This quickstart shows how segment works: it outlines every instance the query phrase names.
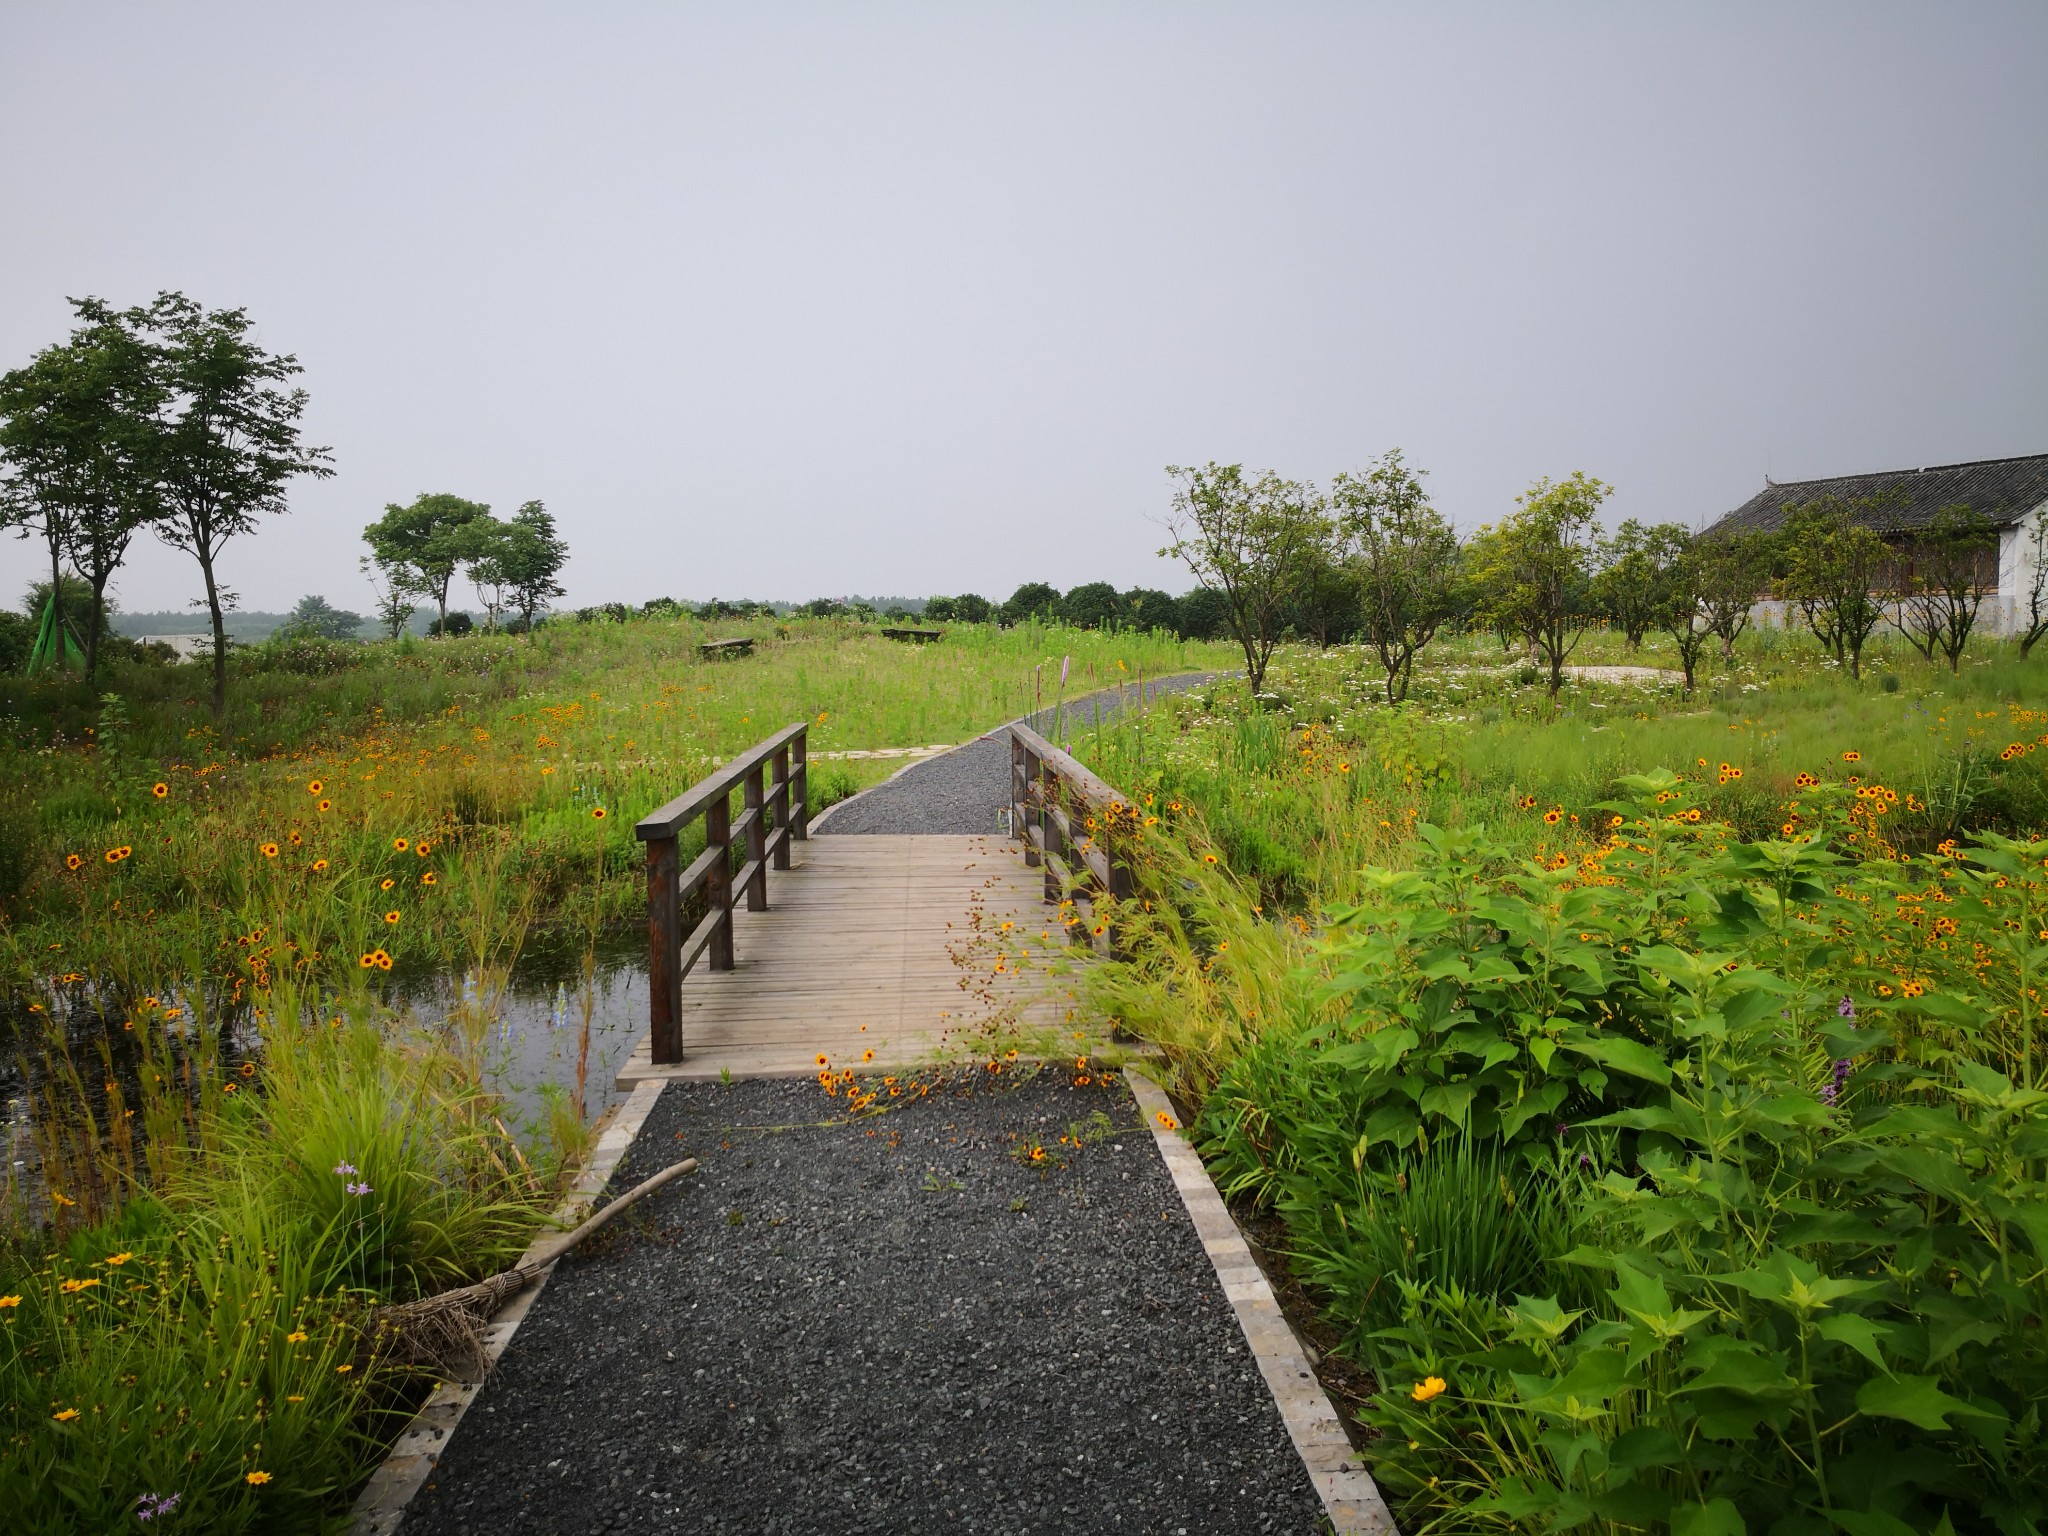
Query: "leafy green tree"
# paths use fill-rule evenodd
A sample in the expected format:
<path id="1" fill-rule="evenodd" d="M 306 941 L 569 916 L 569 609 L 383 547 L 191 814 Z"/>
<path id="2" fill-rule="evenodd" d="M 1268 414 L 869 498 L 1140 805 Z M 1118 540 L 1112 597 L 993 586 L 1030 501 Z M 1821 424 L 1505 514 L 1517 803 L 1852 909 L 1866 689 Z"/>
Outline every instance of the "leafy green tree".
<path id="1" fill-rule="evenodd" d="M 1682 667 L 1684 694 L 1689 698 L 1694 691 L 1700 662 L 1706 647 L 1715 634 L 1706 598 L 1709 556 L 1706 547 L 1689 531 L 1677 525 L 1667 525 L 1672 535 L 1658 545 L 1648 576 L 1653 622 L 1671 636 Z"/>
<path id="2" fill-rule="evenodd" d="M 486 610 L 486 632 L 498 630 L 498 616 L 507 605 L 509 597 L 509 525 L 487 516 L 465 524 L 458 537 L 465 572 L 480 603 Z"/>
<path id="3" fill-rule="evenodd" d="M 1629 518 L 1619 525 L 1612 536 L 1599 541 L 1596 548 L 1595 598 L 1604 617 L 1623 633 L 1630 651 L 1639 649 L 1644 635 L 1657 621 L 1657 575 L 1669 565 L 1676 548 L 1687 541 L 1687 531 L 1681 525 L 1668 523 L 1651 527 Z"/>
<path id="4" fill-rule="evenodd" d="M 1176 631 L 1179 623 L 1179 601 L 1164 590 L 1135 587 L 1122 594 L 1120 602 L 1128 624 L 1139 631 L 1164 630 L 1170 632 Z"/>
<path id="5" fill-rule="evenodd" d="M 1359 619 L 1358 605 L 1352 579 L 1336 558 L 1334 550 L 1326 550 L 1311 562 L 1284 608 L 1282 616 L 1283 635 L 1288 632 L 1323 649 L 1351 638 L 1357 631 Z"/>
<path id="6" fill-rule="evenodd" d="M 1125 615 L 1120 596 L 1112 584 L 1104 581 L 1075 586 L 1059 602 L 1057 613 L 1062 621 L 1072 626 L 1087 629 L 1109 629 L 1124 621 Z"/>
<path id="7" fill-rule="evenodd" d="M 1244 655 L 1247 679 L 1254 695 L 1260 694 L 1270 658 L 1281 637 L 1284 611 L 1319 563 L 1327 560 L 1330 524 L 1322 498 L 1311 484 L 1286 480 L 1269 471 L 1248 479 L 1239 465 L 1222 466 L 1212 462 L 1200 468 L 1169 466 L 1167 471 L 1177 482 L 1167 523 L 1171 542 L 1159 553 L 1181 560 L 1202 585 L 1216 590 L 1224 600 L 1229 629 Z"/>
<path id="8" fill-rule="evenodd" d="M 1504 655 L 1511 653 L 1518 639 L 1532 658 L 1536 651 L 1534 638 L 1525 628 L 1527 613 L 1516 606 L 1513 574 L 1508 565 L 1509 551 L 1504 533 L 1491 525 L 1480 528 L 1465 544 L 1462 563 L 1465 590 L 1469 593 L 1469 618 L 1493 633 L 1500 641 Z"/>
<path id="9" fill-rule="evenodd" d="M 1939 652 L 1955 674 L 1988 592 L 1982 583 L 1984 554 L 1996 550 L 1997 534 L 1989 519 L 1965 503 L 1940 508 L 1907 557 L 1894 562 L 1893 604 L 1886 612 L 1891 623 L 1930 663 Z M 1997 585 L 1994 563 L 1991 586 Z"/>
<path id="10" fill-rule="evenodd" d="M 1862 650 L 1886 611 L 1881 589 L 1892 552 L 1872 526 L 1892 516 L 1901 497 L 1890 492 L 1852 500 L 1828 494 L 1787 509 L 1782 535 L 1788 593 L 1798 603 L 1815 638 L 1859 679 Z"/>
<path id="11" fill-rule="evenodd" d="M 51 551 L 53 581 L 64 557 L 87 583 L 93 599 L 75 632 L 83 636 L 87 677 L 96 676 L 105 624 L 107 587 L 124 560 L 134 534 L 161 514 L 148 453 L 148 428 L 156 389 L 149 351 L 127 323 L 101 301 L 90 298 L 72 301 L 80 323 L 66 342 L 43 349 L 29 364 L 0 376 L 0 454 L 9 470 L 5 502 L 19 508 L 18 522 L 39 524 Z"/>
<path id="12" fill-rule="evenodd" d="M 926 600 L 922 616 L 927 622 L 938 623 L 953 621 L 958 615 L 958 610 L 954 599 L 947 596 L 934 596 Z"/>
<path id="13" fill-rule="evenodd" d="M 1331 501 L 1365 641 L 1373 648 L 1383 669 L 1385 697 L 1390 704 L 1406 699 L 1415 656 L 1466 606 L 1460 541 L 1449 523 L 1429 502 L 1420 471 L 1409 470 L 1396 448 L 1360 474 L 1340 473 L 1332 484 Z"/>
<path id="14" fill-rule="evenodd" d="M 1761 530 L 1750 530 L 1695 540 L 1691 547 L 1697 592 L 1709 631 L 1720 638 L 1723 659 L 1733 658 L 1736 641 L 1752 621 L 1756 604 L 1768 587 L 1780 547 L 1780 536 Z"/>
<path id="15" fill-rule="evenodd" d="M 413 619 L 421 595 L 406 583 L 404 572 L 387 566 L 372 556 L 362 556 L 358 562 L 359 568 L 371 585 L 374 598 L 373 615 L 378 627 L 384 631 L 387 639 L 395 641 Z"/>
<path id="16" fill-rule="evenodd" d="M 992 622 L 996 615 L 996 606 L 989 599 L 972 592 L 958 595 L 952 599 L 957 619 L 962 622 L 979 624 Z"/>
<path id="17" fill-rule="evenodd" d="M 1564 665 L 1585 633 L 1599 619 L 1593 584 L 1598 509 L 1613 488 L 1577 470 L 1562 483 L 1540 478 L 1519 498 L 1520 508 L 1499 526 L 1498 564 L 1490 577 L 1501 584 L 1495 596 L 1504 615 L 1529 639 L 1548 669 L 1548 690 L 1553 699 L 1561 689 Z"/>
<path id="18" fill-rule="evenodd" d="M 1001 607 L 1000 614 L 1003 623 L 1012 624 L 1035 618 L 1049 621 L 1056 613 L 1062 596 L 1058 589 L 1042 582 L 1029 582 L 1021 585 Z"/>
<path id="19" fill-rule="evenodd" d="M 384 516 L 363 531 L 375 561 L 393 586 L 400 585 L 435 604 L 438 620 L 447 620 L 447 593 L 458 569 L 468 560 L 476 542 L 470 525 L 491 519 L 489 506 L 444 493 L 421 493 L 410 505 L 387 504 Z"/>
<path id="20" fill-rule="evenodd" d="M 355 641 L 364 621 L 359 614 L 333 607 L 323 595 L 307 595 L 300 600 L 276 633 L 282 638 L 311 638 L 340 641 Z"/>
<path id="21" fill-rule="evenodd" d="M 1229 607 L 1222 594 L 1205 586 L 1198 586 L 1176 600 L 1176 632 L 1186 640 L 1214 640 L 1229 634 Z"/>
<path id="22" fill-rule="evenodd" d="M 118 317 L 148 352 L 149 381 L 143 448 L 162 515 L 154 525 L 161 538 L 191 554 L 200 566 L 214 641 L 212 707 L 217 721 L 225 712 L 227 638 L 223 614 L 236 600 L 218 581 L 217 565 L 225 544 L 256 529 L 258 516 L 286 512 L 285 490 L 294 478 L 332 476 L 330 450 L 302 443 L 299 426 L 308 395 L 289 383 L 303 371 L 294 355 L 269 353 L 256 343 L 246 309 L 207 310 L 181 293 L 169 292 Z"/>

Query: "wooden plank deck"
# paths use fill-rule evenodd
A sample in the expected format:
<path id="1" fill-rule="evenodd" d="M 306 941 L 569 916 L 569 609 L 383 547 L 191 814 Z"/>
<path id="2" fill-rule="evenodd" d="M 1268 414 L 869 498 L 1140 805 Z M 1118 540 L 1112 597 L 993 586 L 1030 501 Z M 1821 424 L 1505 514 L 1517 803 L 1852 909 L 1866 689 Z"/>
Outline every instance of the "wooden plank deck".
<path id="1" fill-rule="evenodd" d="M 1056 910 L 1043 902 L 1041 872 L 1024 867 L 1021 845 L 993 835 L 829 835 L 791 844 L 793 869 L 770 873 L 768 912 L 735 912 L 736 965 L 730 971 L 693 970 L 681 987 L 684 1060 L 655 1067 L 644 1035 L 616 1080 L 622 1090 L 648 1080 L 812 1074 L 821 1051 L 837 1066 L 872 1072 L 914 1067 L 945 1053 L 978 1056 L 991 1040 L 1072 1028 L 1076 977 L 1052 973 L 1049 960 L 1078 966 L 1090 951 L 1060 941 Z"/>

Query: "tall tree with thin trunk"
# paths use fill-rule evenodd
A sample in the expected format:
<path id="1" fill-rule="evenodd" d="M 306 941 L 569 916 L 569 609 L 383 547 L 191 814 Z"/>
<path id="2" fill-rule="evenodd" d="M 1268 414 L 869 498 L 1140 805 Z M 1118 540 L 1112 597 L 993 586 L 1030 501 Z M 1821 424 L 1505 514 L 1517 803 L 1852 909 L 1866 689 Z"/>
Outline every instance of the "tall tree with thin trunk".
<path id="1" fill-rule="evenodd" d="M 1352 576 L 1365 640 L 1373 647 L 1384 672 L 1383 693 L 1390 704 L 1406 699 L 1415 657 L 1463 607 L 1462 554 L 1458 537 L 1449 523 L 1429 502 L 1420 471 L 1408 469 L 1399 450 L 1391 450 L 1362 474 L 1340 473 L 1332 485 L 1330 502 L 1345 563 Z"/>
<path id="2" fill-rule="evenodd" d="M 1177 483 L 1166 524 L 1171 542 L 1159 553 L 1181 560 L 1200 582 L 1223 595 L 1230 630 L 1244 653 L 1247 679 L 1255 696 L 1262 692 L 1265 674 L 1282 632 L 1284 610 L 1328 552 L 1329 520 L 1313 485 L 1286 480 L 1269 471 L 1247 479 L 1240 465 L 1222 466 L 1212 462 L 1201 468 L 1169 466 L 1167 472 Z"/>
<path id="3" fill-rule="evenodd" d="M 200 566 L 214 643 L 212 709 L 217 722 L 225 713 L 227 639 L 223 615 L 236 598 L 220 583 L 218 563 L 229 541 L 256 530 L 259 516 L 286 512 L 286 487 L 299 476 L 332 476 L 330 450 L 302 443 L 299 424 L 309 397 L 289 382 L 303 371 L 294 355 L 269 353 L 255 341 L 246 309 L 207 310 L 181 293 L 169 292 L 121 317 L 150 350 L 152 378 L 150 466 L 165 515 L 155 526 L 166 542 L 191 554 Z"/>
<path id="4" fill-rule="evenodd" d="M 137 530 L 160 514 L 145 451 L 153 388 L 146 349 L 104 302 L 90 298 L 71 301 L 81 323 L 67 341 L 44 349 L 31 362 L 0 377 L 0 451 L 8 466 L 9 500 L 22 509 L 21 521 L 38 524 L 49 546 L 54 581 L 66 558 L 86 583 L 92 596 L 84 629 L 86 676 L 95 677 L 107 610 L 107 589 Z"/>

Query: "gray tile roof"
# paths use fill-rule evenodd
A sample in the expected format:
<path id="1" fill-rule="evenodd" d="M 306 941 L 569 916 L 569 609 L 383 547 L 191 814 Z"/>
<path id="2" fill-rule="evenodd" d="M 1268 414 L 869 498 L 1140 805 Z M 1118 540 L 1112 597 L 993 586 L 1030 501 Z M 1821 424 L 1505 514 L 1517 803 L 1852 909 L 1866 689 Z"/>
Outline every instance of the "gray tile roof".
<path id="1" fill-rule="evenodd" d="M 1927 526 L 1941 507 L 1967 503 L 1999 526 L 2009 525 L 2048 501 L 2048 453 L 2026 456 L 1790 482 L 1768 483 L 1762 491 L 1712 525 L 1709 534 L 1753 530 L 1774 531 L 1782 525 L 1787 508 L 1829 494 L 1853 501 L 1897 487 L 1904 499 L 1877 525 L 1880 532 L 1903 532 Z"/>

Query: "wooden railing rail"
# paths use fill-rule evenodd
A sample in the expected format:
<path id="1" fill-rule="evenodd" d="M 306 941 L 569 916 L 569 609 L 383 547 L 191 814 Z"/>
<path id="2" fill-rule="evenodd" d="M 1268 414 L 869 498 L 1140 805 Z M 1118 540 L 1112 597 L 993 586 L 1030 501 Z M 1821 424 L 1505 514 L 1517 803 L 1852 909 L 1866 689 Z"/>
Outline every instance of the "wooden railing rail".
<path id="1" fill-rule="evenodd" d="M 1130 898 L 1134 888 L 1131 870 L 1085 827 L 1091 812 L 1102 825 L 1112 816 L 1131 812 L 1134 801 L 1102 780 L 1075 759 L 1026 725 L 1010 725 L 1012 770 L 1011 795 L 1012 835 L 1023 842 L 1026 865 L 1044 868 L 1044 900 L 1059 903 L 1078 890 L 1092 898 L 1099 894 L 1121 900 Z M 1111 947 L 1104 936 L 1095 947 L 1106 950 Z"/>
<path id="2" fill-rule="evenodd" d="M 635 835 L 647 845 L 650 1037 L 652 1062 L 668 1065 L 682 1060 L 681 983 L 699 957 L 708 953 L 711 970 L 730 970 L 734 964 L 733 912 L 736 891 L 744 891 L 747 911 L 767 910 L 767 871 L 790 869 L 789 841 L 807 839 L 807 723 L 792 724 L 751 748 L 636 824 Z M 705 828 L 705 851 L 679 871 L 679 837 L 701 815 Z M 689 898 L 702 889 L 706 913 L 686 938 L 681 932 L 682 916 Z M 742 812 L 734 818 L 729 797 L 736 787 L 742 791 Z M 735 849 L 742 859 L 735 873 Z"/>

